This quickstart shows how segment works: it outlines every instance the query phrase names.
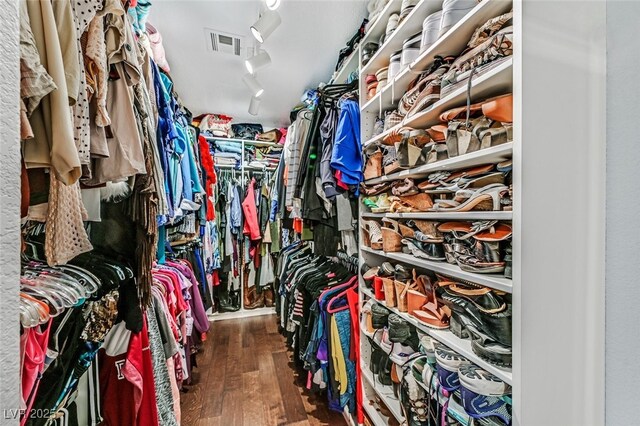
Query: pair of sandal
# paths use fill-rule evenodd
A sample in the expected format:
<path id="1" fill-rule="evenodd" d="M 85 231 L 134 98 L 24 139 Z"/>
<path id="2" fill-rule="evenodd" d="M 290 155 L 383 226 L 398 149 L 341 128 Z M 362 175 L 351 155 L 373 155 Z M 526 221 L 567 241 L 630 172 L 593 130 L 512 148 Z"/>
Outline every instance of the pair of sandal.
<path id="1" fill-rule="evenodd" d="M 420 258 L 435 261 L 444 261 L 445 259 L 443 244 L 444 240 L 443 236 L 437 229 L 437 223 L 425 220 L 409 220 L 404 223 L 388 218 L 383 218 L 386 227 L 382 228 L 384 241 L 391 241 L 386 244 L 396 252 L 404 251 Z"/>
<path id="2" fill-rule="evenodd" d="M 506 94 L 485 101 L 470 105 L 451 109 L 441 114 L 440 119 L 448 124 L 437 128 L 445 133 L 445 142 L 448 157 L 451 158 L 502 144 L 513 140 L 512 128 L 513 114 L 513 94 Z"/>
<path id="3" fill-rule="evenodd" d="M 425 193 L 432 194 L 453 193 L 461 189 L 480 188 L 490 184 L 498 183 L 505 184 L 505 172 L 498 170 L 497 172 L 495 164 L 488 164 L 463 170 L 455 171 L 440 171 L 432 173 L 428 176 L 426 180 L 418 184 L 418 188 Z"/>
<path id="4" fill-rule="evenodd" d="M 444 222 L 438 228 L 445 236 L 444 248 L 447 263 L 456 264 L 463 270 L 469 272 L 487 274 L 505 273 L 506 263 L 501 250 L 501 243 L 506 241 L 512 236 L 512 230 L 509 225 L 495 221 L 483 221 L 479 222 Z"/>
<path id="5" fill-rule="evenodd" d="M 481 211 L 501 211 L 502 200 L 509 192 L 509 187 L 500 183 L 492 183 L 479 188 L 458 189 L 452 199 L 437 199 L 430 209 L 431 211 L 446 212 L 467 212 L 472 210 Z"/>
<path id="6" fill-rule="evenodd" d="M 388 194 L 384 193 L 377 196 L 369 196 L 363 198 L 363 204 L 373 213 L 382 213 L 390 211 L 391 204 Z"/>
<path id="7" fill-rule="evenodd" d="M 416 288 L 407 290 L 407 295 L 408 313 L 413 316 L 419 321 L 430 328 L 439 329 L 445 329 L 449 328 L 449 322 L 451 315 L 451 310 L 442 301 L 438 299 L 436 292 L 436 286 L 427 275 L 421 275 L 416 278 Z"/>

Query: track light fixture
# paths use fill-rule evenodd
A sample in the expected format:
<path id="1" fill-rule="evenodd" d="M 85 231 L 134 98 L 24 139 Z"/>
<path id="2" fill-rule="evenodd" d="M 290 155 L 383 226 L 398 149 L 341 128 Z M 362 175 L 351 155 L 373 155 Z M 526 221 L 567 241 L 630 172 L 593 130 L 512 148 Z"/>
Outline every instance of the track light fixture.
<path id="1" fill-rule="evenodd" d="M 250 115 L 256 116 L 258 115 L 261 99 L 255 96 L 254 95 L 251 99 L 248 111 Z"/>
<path id="2" fill-rule="evenodd" d="M 252 94 L 254 97 L 258 97 L 262 95 L 264 91 L 263 87 L 260 84 L 257 80 L 255 76 L 251 74 L 246 74 L 243 76 L 243 80 L 246 85 L 250 90 Z"/>
<path id="3" fill-rule="evenodd" d="M 269 10 L 275 10 L 280 6 L 281 0 L 265 0 L 266 5 Z"/>
<path id="4" fill-rule="evenodd" d="M 265 50 L 259 51 L 251 57 L 245 60 L 245 64 L 247 71 L 251 74 L 255 74 L 256 71 L 267 66 L 271 64 L 271 57 Z"/>
<path id="5" fill-rule="evenodd" d="M 263 13 L 255 24 L 251 26 L 251 31 L 254 36 L 258 42 L 263 43 L 275 30 L 281 23 L 281 18 L 279 14 L 274 10 L 268 10 Z"/>

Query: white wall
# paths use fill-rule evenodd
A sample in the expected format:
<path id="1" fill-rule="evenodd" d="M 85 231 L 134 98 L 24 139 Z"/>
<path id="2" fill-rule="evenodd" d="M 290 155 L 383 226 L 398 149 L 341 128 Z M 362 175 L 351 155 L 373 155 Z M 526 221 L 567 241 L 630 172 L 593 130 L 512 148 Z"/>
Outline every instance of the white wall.
<path id="1" fill-rule="evenodd" d="M 522 0 L 515 2 L 514 9 L 522 24 L 515 27 L 522 46 L 515 51 L 514 74 L 515 118 L 514 183 L 515 192 L 514 241 L 514 426 L 595 426 L 604 423 L 604 341 L 605 227 L 606 49 L 605 4 L 601 1 Z"/>
<path id="2" fill-rule="evenodd" d="M 640 96 L 640 26 L 637 21 L 640 16 L 640 1 L 607 1 L 607 170 L 606 307 L 606 425 L 611 426 L 638 424 L 638 385 L 640 381 L 640 330 L 640 174 L 638 167 L 640 152 L 638 125 L 640 118 L 638 103 Z"/>
<path id="3" fill-rule="evenodd" d="M 18 300 L 20 232 L 19 224 L 20 198 L 20 171 L 19 116 L 18 102 L 19 98 L 19 66 L 17 1 L 0 1 L 0 59 L 0 140 L 0 259 L 0 424 L 5 425 L 19 424 L 9 410 L 18 408 L 19 356 L 19 322 Z"/>

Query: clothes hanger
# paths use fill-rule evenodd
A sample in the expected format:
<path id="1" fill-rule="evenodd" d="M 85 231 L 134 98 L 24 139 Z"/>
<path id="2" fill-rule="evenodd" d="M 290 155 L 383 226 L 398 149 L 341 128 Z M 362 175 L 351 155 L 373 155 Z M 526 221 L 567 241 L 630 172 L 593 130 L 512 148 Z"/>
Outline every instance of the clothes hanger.
<path id="1" fill-rule="evenodd" d="M 50 318 L 50 312 L 49 305 L 27 294 L 21 292 L 20 295 L 21 308 L 24 308 L 24 312 L 29 314 L 28 320 L 27 322 L 33 326 L 46 323 Z M 24 327 L 28 327 L 25 322 L 22 322 L 22 311 L 21 314 L 21 321 Z"/>
<path id="2" fill-rule="evenodd" d="M 348 281 L 344 283 L 333 286 L 322 291 L 318 297 L 318 301 L 326 298 L 330 296 L 330 293 L 342 290 L 343 289 L 353 286 L 355 282 L 356 276 L 354 276 Z"/>
<path id="3" fill-rule="evenodd" d="M 41 300 L 46 301 L 50 308 L 50 314 L 53 318 L 64 310 L 67 303 L 53 293 L 49 293 L 40 288 L 33 286 L 27 286 L 21 286 L 21 293 L 27 294 L 33 297 Z M 22 278 L 21 283 L 22 285 Z"/>

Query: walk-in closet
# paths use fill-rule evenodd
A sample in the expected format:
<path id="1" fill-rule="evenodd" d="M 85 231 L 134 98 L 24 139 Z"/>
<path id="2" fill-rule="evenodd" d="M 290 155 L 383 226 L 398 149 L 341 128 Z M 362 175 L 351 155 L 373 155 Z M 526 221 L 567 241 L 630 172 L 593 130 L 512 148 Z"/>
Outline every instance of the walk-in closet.
<path id="1" fill-rule="evenodd" d="M 0 424 L 15 426 L 308 426 L 331 425 L 365 426 L 612 426 L 637 424 L 634 392 L 640 373 L 632 354 L 637 353 L 638 262 L 632 258 L 639 226 L 635 218 L 634 105 L 640 85 L 632 76 L 640 61 L 636 3 L 614 0 L 9 0 L 0 3 L 0 186 L 0 253 Z"/>

